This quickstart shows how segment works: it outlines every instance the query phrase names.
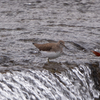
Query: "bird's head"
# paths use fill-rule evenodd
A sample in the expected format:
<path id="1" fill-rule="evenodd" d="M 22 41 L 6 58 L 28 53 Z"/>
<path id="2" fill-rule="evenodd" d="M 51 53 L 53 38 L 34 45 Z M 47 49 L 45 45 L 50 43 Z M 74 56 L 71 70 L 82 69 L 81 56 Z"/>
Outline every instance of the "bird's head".
<path id="1" fill-rule="evenodd" d="M 64 41 L 60 40 L 59 43 L 61 47 L 65 46 L 63 47 L 67 48 L 65 45 Z"/>

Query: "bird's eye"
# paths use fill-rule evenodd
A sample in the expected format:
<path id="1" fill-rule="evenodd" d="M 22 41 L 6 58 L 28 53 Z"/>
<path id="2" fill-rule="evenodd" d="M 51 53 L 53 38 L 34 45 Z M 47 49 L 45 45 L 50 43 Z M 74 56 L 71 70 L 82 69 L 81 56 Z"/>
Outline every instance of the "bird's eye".
<path id="1" fill-rule="evenodd" d="M 62 44 L 63 44 L 63 42 L 59 43 Z"/>

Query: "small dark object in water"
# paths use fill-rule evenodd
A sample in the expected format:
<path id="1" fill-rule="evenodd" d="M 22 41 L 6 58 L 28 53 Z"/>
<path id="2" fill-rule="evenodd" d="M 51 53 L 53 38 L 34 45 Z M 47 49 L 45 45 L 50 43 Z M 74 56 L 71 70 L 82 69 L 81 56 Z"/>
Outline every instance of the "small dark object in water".
<path id="1" fill-rule="evenodd" d="M 96 56 L 100 56 L 100 53 L 96 51 L 92 51 Z"/>

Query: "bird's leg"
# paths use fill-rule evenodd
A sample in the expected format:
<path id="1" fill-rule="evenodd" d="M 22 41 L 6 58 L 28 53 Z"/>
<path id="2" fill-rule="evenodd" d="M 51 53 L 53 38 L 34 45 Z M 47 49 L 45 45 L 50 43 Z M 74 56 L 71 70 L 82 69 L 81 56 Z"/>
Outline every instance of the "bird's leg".
<path id="1" fill-rule="evenodd" d="M 48 64 L 49 62 L 49 57 L 48 59 Z"/>

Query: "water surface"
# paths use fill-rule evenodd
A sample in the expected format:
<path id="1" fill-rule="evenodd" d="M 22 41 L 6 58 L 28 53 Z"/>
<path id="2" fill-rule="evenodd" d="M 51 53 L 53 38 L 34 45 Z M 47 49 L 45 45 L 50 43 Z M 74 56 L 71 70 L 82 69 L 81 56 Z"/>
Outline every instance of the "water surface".
<path id="1" fill-rule="evenodd" d="M 95 50 L 100 51 L 100 1 L 98 0 L 93 1 L 93 0 L 62 0 L 19 0 L 1 0 L 0 3 L 0 100 L 88 100 L 99 100 L 100 98 L 100 57 L 96 57 L 90 50 Z M 33 46 L 32 42 L 41 43 L 56 42 L 60 40 L 63 40 L 68 49 L 64 49 L 63 54 L 61 57 L 52 60 L 48 63 L 46 58 L 42 58 L 40 53 L 39 53 L 37 47 Z"/>

